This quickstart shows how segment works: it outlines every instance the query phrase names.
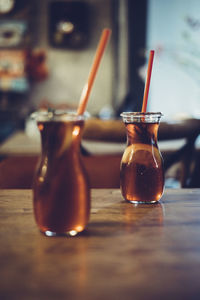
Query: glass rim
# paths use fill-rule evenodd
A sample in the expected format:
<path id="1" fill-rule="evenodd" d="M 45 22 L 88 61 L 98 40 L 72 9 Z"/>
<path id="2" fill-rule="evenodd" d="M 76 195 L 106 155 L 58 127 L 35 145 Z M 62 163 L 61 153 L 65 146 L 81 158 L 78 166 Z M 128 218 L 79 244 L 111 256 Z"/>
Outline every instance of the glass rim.
<path id="1" fill-rule="evenodd" d="M 122 112 L 120 115 L 120 116 L 125 117 L 129 117 L 133 116 L 134 117 L 149 116 L 156 116 L 160 117 L 164 115 L 160 112 Z"/>
<path id="2" fill-rule="evenodd" d="M 137 122 L 138 123 L 159 123 L 161 118 L 164 115 L 160 112 L 124 112 L 120 114 L 120 115 L 125 123 Z"/>
<path id="3" fill-rule="evenodd" d="M 84 121 L 85 119 L 89 117 L 89 113 L 87 112 L 81 115 L 77 115 L 77 111 L 76 110 L 60 109 L 56 109 L 54 110 L 39 110 L 32 113 L 30 117 L 34 120 L 38 122 L 57 121 Z"/>

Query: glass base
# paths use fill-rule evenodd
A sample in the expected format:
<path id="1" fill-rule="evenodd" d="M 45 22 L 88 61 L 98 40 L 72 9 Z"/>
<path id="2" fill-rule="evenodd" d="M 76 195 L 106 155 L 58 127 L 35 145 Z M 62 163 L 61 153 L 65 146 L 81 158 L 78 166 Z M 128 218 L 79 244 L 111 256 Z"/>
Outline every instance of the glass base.
<path id="1" fill-rule="evenodd" d="M 159 201 L 159 200 L 146 201 L 142 201 L 128 200 L 125 199 L 126 202 L 134 204 L 152 204 L 160 202 Z"/>
<path id="2" fill-rule="evenodd" d="M 69 237 L 73 237 L 80 233 L 81 232 L 75 231 L 77 230 L 72 230 L 67 232 L 59 233 L 47 230 L 47 231 L 42 232 L 43 234 L 49 237 L 53 237 L 60 236 L 60 237 L 62 236 Z"/>

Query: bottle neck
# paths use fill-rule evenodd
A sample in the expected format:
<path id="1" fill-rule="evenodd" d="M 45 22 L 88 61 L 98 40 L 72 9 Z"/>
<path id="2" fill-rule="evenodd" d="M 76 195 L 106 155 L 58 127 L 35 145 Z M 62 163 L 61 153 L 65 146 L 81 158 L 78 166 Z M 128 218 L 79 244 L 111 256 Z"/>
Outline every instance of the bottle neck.
<path id="1" fill-rule="evenodd" d="M 157 136 L 159 125 L 159 123 L 154 123 L 140 122 L 137 122 L 133 123 L 125 123 L 127 135 L 127 139 L 128 145 L 135 143 L 140 143 L 153 145 L 157 145 Z"/>
<path id="2" fill-rule="evenodd" d="M 66 153 L 70 151 L 75 152 L 79 151 L 82 133 L 83 125 L 83 121 L 73 122 L 61 122 L 58 121 L 54 122 L 47 122 L 39 123 L 43 125 L 43 129 L 41 130 L 40 131 L 41 135 L 42 147 L 42 151 L 43 155 L 46 155 L 52 157 L 59 157 L 65 153 Z"/>

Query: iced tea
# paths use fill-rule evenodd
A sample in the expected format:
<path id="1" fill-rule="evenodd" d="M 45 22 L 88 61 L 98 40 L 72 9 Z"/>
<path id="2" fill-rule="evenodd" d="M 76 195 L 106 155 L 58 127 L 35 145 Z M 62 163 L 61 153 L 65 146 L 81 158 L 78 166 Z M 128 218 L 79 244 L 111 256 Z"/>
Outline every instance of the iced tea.
<path id="1" fill-rule="evenodd" d="M 148 202 L 152 203 L 158 201 L 161 197 L 163 192 L 164 180 L 163 161 L 157 143 L 157 133 L 159 125 L 159 119 L 149 118 L 145 119 L 144 115 L 143 117 L 134 119 L 124 119 L 127 133 L 127 147 L 124 152 L 121 163 L 120 176 L 120 183 L 122 194 L 125 200 L 137 203 L 142 202 L 146 203 Z"/>
<path id="2" fill-rule="evenodd" d="M 84 229 L 89 219 L 90 205 L 90 192 L 88 180 L 80 155 L 80 147 L 81 133 L 83 128 L 84 122 L 80 117 L 68 117 L 62 119 L 58 118 L 51 120 L 39 120 L 37 124 L 41 134 L 42 150 L 41 158 L 35 175 L 33 187 L 34 195 L 33 204 L 34 202 L 34 212 L 36 221 L 41 231 L 47 235 L 52 235 L 69 234 L 74 235 Z"/>

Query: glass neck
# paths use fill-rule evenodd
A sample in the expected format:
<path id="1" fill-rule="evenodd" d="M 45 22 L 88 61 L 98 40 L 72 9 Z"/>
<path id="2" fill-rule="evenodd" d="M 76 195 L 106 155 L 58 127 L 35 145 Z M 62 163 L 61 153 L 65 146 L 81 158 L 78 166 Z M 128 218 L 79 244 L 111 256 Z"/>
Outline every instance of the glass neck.
<path id="1" fill-rule="evenodd" d="M 133 123 L 125 123 L 127 135 L 127 141 L 128 145 L 135 143 L 149 144 L 153 145 L 157 145 L 157 137 L 159 125 L 159 123 L 154 123 L 140 122 L 137 122 Z"/>
<path id="2" fill-rule="evenodd" d="M 59 156 L 65 152 L 73 151 L 79 151 L 82 134 L 84 123 L 84 121 L 69 121 L 65 122 L 61 121 L 52 121 L 48 122 L 44 121 L 46 122 L 38 122 L 38 128 L 40 129 L 42 145 L 42 150 L 43 154 L 46 154 L 52 156 Z"/>

